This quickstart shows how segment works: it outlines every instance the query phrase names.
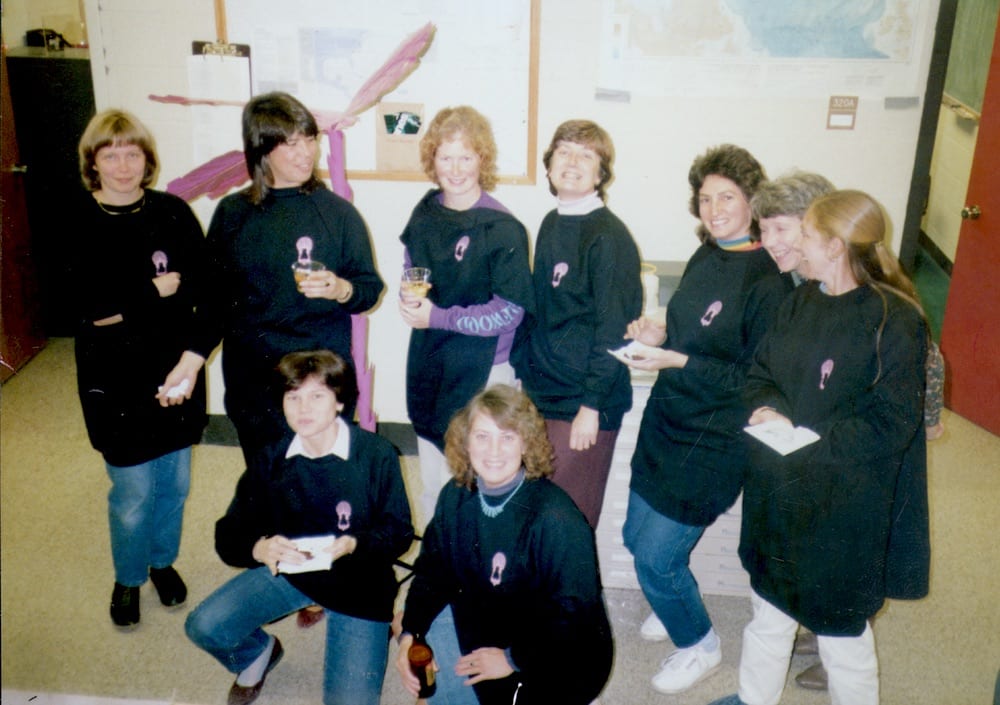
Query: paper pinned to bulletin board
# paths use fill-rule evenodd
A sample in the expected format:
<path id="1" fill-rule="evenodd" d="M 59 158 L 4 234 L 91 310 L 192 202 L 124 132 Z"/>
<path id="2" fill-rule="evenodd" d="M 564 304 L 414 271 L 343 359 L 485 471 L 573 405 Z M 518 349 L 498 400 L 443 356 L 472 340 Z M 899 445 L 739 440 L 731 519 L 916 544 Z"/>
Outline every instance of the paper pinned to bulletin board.
<path id="1" fill-rule="evenodd" d="M 193 130 L 194 160 L 197 164 L 207 162 L 221 153 L 231 150 L 242 150 L 241 125 L 242 106 L 251 98 L 251 77 L 250 48 L 246 45 L 203 42 L 197 41 L 192 43 L 192 54 L 187 61 L 190 98 L 211 100 L 213 105 L 191 105 Z"/>
<path id="2" fill-rule="evenodd" d="M 435 27 L 434 40 L 417 69 L 383 99 L 391 105 L 363 112 L 346 134 L 348 178 L 356 179 L 426 180 L 417 158 L 418 136 L 404 131 L 386 132 L 385 116 L 405 112 L 419 113 L 424 126 L 444 107 L 470 104 L 490 120 L 498 148 L 497 162 L 501 183 L 535 183 L 536 165 L 539 29 L 541 0 L 509 0 L 487 3 L 457 3 L 452 0 L 382 0 L 378 3 L 360 3 L 355 0 L 296 0 L 294 13 L 275 13 L 271 0 L 216 0 L 218 34 L 253 46 L 253 93 L 288 91 L 315 112 L 345 110 L 352 96 L 405 38 L 430 21 Z M 409 166 L 399 169 L 387 166 L 401 161 Z M 401 105 L 417 106 L 419 110 L 396 109 Z"/>

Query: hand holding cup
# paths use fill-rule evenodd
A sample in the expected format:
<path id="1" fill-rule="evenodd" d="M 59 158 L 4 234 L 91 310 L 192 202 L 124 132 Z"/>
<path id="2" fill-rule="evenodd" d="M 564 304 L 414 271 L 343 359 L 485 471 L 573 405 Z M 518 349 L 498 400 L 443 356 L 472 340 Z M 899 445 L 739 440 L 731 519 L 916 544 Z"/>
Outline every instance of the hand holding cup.
<path id="1" fill-rule="evenodd" d="M 425 298 L 431 287 L 430 279 L 431 269 L 423 267 L 412 267 L 403 270 L 400 291 L 400 297 L 405 306 L 412 307 L 419 306 L 420 300 Z"/>
<path id="2" fill-rule="evenodd" d="M 303 293 L 303 283 L 309 280 L 318 281 L 322 279 L 326 268 L 323 263 L 313 260 L 302 260 L 294 262 L 291 266 L 297 289 Z"/>

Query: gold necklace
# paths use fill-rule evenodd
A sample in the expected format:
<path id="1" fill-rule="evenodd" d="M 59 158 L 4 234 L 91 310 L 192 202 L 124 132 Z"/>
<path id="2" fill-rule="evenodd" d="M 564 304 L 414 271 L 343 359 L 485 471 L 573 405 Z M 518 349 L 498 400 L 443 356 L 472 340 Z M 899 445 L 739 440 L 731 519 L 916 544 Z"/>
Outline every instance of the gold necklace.
<path id="1" fill-rule="evenodd" d="M 106 213 L 112 215 L 133 214 L 139 211 L 144 207 L 146 195 L 144 190 L 141 199 L 129 210 L 109 210 L 99 199 L 95 197 L 95 201 L 101 210 Z"/>

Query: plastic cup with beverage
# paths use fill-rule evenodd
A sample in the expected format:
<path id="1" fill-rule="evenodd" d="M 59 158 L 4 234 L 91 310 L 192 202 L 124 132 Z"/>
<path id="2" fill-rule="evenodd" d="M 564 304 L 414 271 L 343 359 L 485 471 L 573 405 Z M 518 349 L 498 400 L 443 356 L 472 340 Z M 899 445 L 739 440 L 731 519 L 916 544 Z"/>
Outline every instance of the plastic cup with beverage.
<path id="1" fill-rule="evenodd" d="M 301 284 L 306 280 L 327 269 L 324 264 L 315 260 L 301 260 L 294 262 L 291 266 L 297 288 L 300 292 L 302 291 Z"/>
<path id="2" fill-rule="evenodd" d="M 400 296 L 405 303 L 415 302 L 410 305 L 418 305 L 417 299 L 425 298 L 431 287 L 430 279 L 431 269 L 424 267 L 412 267 L 404 269 L 401 282 Z"/>

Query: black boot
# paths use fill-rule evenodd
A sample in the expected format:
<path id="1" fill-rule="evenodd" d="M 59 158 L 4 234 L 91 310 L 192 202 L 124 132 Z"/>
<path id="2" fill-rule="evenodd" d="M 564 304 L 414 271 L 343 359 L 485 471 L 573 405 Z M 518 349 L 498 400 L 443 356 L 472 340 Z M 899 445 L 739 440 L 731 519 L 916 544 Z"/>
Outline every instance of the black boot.
<path id="1" fill-rule="evenodd" d="M 112 594 L 110 608 L 110 614 L 113 621 L 117 626 L 124 628 L 132 628 L 140 622 L 140 587 L 127 587 L 116 582 Z"/>
<path id="2" fill-rule="evenodd" d="M 163 568 L 150 568 L 150 577 L 162 604 L 169 607 L 182 605 L 186 601 L 187 589 L 183 581 L 175 569 L 171 565 Z"/>

